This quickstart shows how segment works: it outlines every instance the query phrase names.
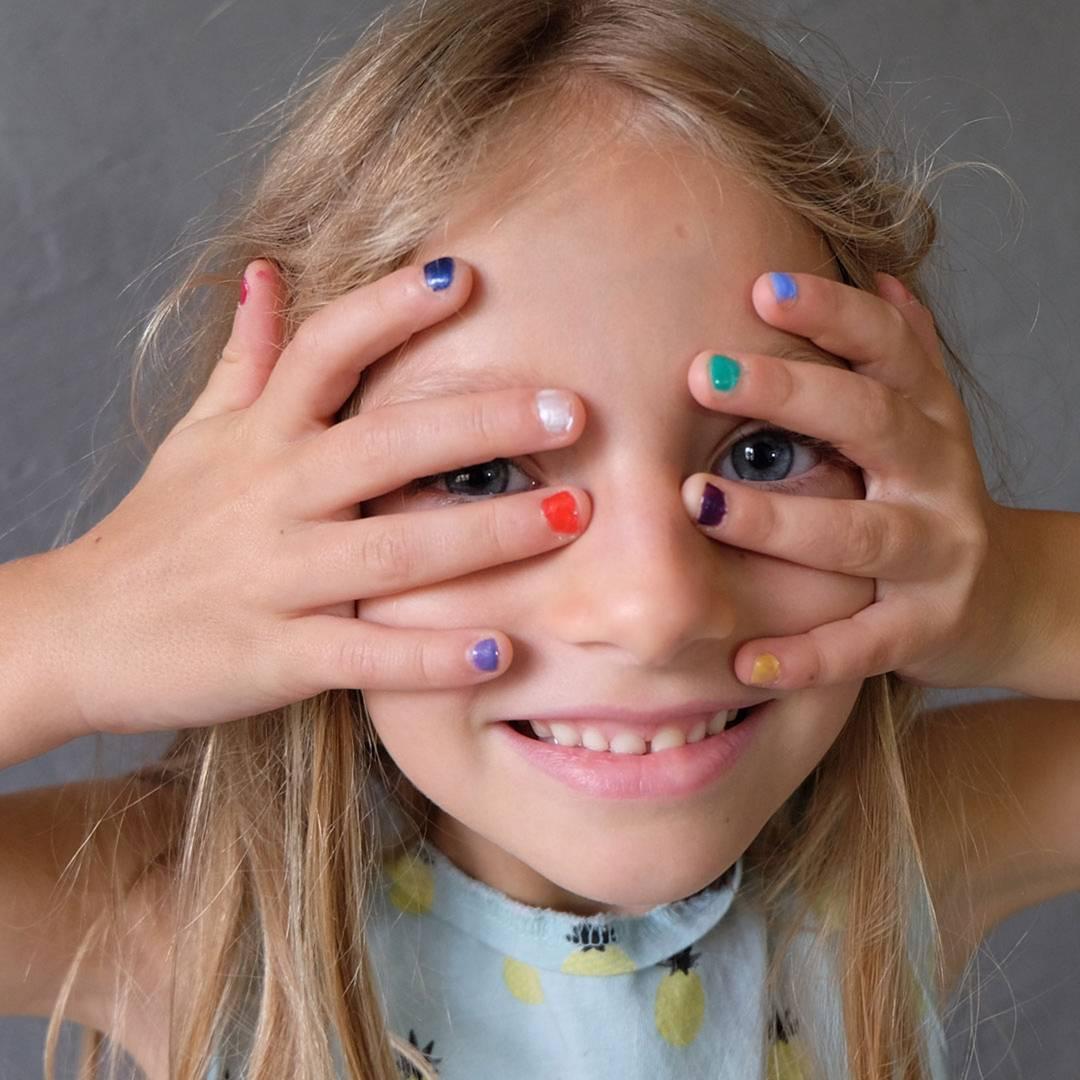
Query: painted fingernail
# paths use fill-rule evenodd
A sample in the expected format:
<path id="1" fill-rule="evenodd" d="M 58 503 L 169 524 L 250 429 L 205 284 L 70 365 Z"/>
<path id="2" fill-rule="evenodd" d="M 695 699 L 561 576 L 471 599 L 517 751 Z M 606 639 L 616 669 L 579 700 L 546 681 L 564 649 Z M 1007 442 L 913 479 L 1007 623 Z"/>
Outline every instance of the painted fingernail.
<path id="1" fill-rule="evenodd" d="M 729 392 L 734 388 L 738 381 L 741 369 L 737 361 L 725 355 L 717 354 L 710 357 L 709 370 L 711 384 L 716 391 Z"/>
<path id="2" fill-rule="evenodd" d="M 469 659 L 479 671 L 490 672 L 498 669 L 500 656 L 497 639 L 493 638 L 484 638 L 469 649 Z"/>
<path id="3" fill-rule="evenodd" d="M 425 264 L 423 268 L 426 284 L 433 291 L 442 291 L 449 287 L 452 282 L 454 273 L 454 259 L 450 257 L 440 257 Z"/>
<path id="4" fill-rule="evenodd" d="M 552 531 L 563 534 L 573 534 L 580 532 L 580 526 L 576 501 L 571 493 L 567 491 L 562 491 L 543 500 L 540 507 Z"/>
<path id="5" fill-rule="evenodd" d="M 794 278 L 789 274 L 777 272 L 771 272 L 769 276 L 771 285 L 776 299 L 780 304 L 791 304 L 795 302 L 798 294 L 797 285 Z"/>
<path id="6" fill-rule="evenodd" d="M 726 513 L 726 502 L 724 492 L 707 481 L 704 488 L 697 520 L 700 525 L 713 526 L 719 523 Z"/>
<path id="7" fill-rule="evenodd" d="M 767 685 L 773 683 L 780 675 L 780 665 L 778 659 L 771 652 L 756 656 L 750 678 L 751 685 Z"/>
<path id="8" fill-rule="evenodd" d="M 537 414 L 543 427 L 551 434 L 563 434 L 569 432 L 574 421 L 573 403 L 569 396 L 557 389 L 543 389 L 536 394 L 535 402 Z"/>
<path id="9" fill-rule="evenodd" d="M 245 302 L 248 295 L 248 284 L 246 274 L 242 278 L 239 299 L 239 305 L 242 306 Z"/>

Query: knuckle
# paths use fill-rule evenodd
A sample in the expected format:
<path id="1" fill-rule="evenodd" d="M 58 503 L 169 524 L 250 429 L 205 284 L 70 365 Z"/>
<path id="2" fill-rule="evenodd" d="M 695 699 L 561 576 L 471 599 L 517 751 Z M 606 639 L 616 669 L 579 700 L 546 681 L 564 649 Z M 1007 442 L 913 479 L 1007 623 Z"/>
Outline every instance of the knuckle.
<path id="1" fill-rule="evenodd" d="M 409 449 L 401 444 L 408 439 L 405 433 L 408 428 L 415 439 L 416 433 L 402 417 L 390 418 L 373 411 L 356 418 L 354 426 L 355 445 L 352 449 L 353 459 L 364 463 L 370 468 L 377 468 L 382 464 L 396 462 L 401 451 Z"/>
<path id="2" fill-rule="evenodd" d="M 505 500 L 490 500 L 479 524 L 481 531 L 480 544 L 489 559 L 493 552 L 497 562 L 501 563 L 515 557 L 515 540 L 519 532 L 515 527 L 518 516 L 525 508 L 520 506 L 516 513 L 505 509 Z M 510 500 L 513 504 L 519 500 Z"/>
<path id="3" fill-rule="evenodd" d="M 798 384 L 793 370 L 786 361 L 776 358 L 769 358 L 767 376 L 763 381 L 765 391 L 769 398 L 769 407 L 782 411 L 789 407 L 798 392 Z"/>
<path id="4" fill-rule="evenodd" d="M 422 685 L 437 685 L 439 680 L 438 673 L 438 663 L 429 642 L 423 638 L 411 642 L 409 647 L 410 653 L 407 668 L 416 673 Z"/>
<path id="5" fill-rule="evenodd" d="M 414 563 L 410 545 L 401 526 L 393 524 L 394 515 L 372 520 L 367 528 L 361 529 L 360 556 L 363 566 L 378 574 L 381 588 L 389 586 L 391 591 L 409 581 Z"/>
<path id="6" fill-rule="evenodd" d="M 344 635 L 340 641 L 335 638 L 331 651 L 330 661 L 335 677 L 341 681 L 343 686 L 364 686 L 382 671 L 384 662 L 376 643 L 370 635 Z"/>
<path id="7" fill-rule="evenodd" d="M 847 526 L 843 534 L 843 563 L 847 571 L 863 572 L 879 564 L 884 542 L 881 518 L 875 514 L 867 512 L 864 504 L 859 503 L 854 505 L 853 510 L 862 512 L 849 512 Z"/>
<path id="8" fill-rule="evenodd" d="M 500 403 L 492 401 L 485 395 L 473 403 L 469 413 L 469 430 L 474 434 L 481 445 L 486 447 L 496 444 L 501 427 L 502 414 Z"/>
<path id="9" fill-rule="evenodd" d="M 221 363 L 237 363 L 243 360 L 243 352 L 231 336 L 223 348 L 219 358 Z"/>
<path id="10" fill-rule="evenodd" d="M 898 413 L 896 399 L 892 390 L 883 384 L 872 380 L 866 380 L 866 384 L 863 388 L 863 399 L 859 413 L 860 420 L 863 431 L 862 438 L 873 444 L 882 436 L 893 432 L 898 420 Z"/>

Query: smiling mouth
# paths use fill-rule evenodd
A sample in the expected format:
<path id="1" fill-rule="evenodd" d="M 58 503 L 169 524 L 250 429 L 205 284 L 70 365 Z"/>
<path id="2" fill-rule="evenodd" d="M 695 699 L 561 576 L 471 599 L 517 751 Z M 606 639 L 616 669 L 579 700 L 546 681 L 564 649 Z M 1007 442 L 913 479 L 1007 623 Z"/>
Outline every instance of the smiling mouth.
<path id="1" fill-rule="evenodd" d="M 522 735 L 535 741 L 542 741 L 528 722 L 529 721 L 506 721 L 513 730 Z M 748 706 L 738 710 L 730 723 L 725 726 L 724 731 L 728 731 L 742 723 L 753 710 L 759 706 Z M 767 704 L 767 701 L 759 704 Z"/>

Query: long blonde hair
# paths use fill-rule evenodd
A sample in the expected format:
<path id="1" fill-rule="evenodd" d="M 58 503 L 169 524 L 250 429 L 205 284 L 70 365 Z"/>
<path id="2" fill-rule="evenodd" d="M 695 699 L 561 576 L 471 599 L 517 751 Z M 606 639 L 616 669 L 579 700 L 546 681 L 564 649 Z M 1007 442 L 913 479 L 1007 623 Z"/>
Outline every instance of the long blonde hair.
<path id="1" fill-rule="evenodd" d="M 194 246 L 197 253 L 149 317 L 135 353 L 130 402 L 134 430 L 150 453 L 201 391 L 229 336 L 240 273 L 255 256 L 274 260 L 287 284 L 286 341 L 308 316 L 336 297 L 402 266 L 465 194 L 516 162 L 541 175 L 546 136 L 587 108 L 631 137 L 675 136 L 739 173 L 821 231 L 848 283 L 873 290 L 875 270 L 897 275 L 926 306 L 932 306 L 916 273 L 934 244 L 937 220 L 926 189 L 943 172 L 922 161 L 900 168 L 869 126 L 865 149 L 853 134 L 862 118 L 841 119 L 838 106 L 744 15 L 704 0 L 414 0 L 379 16 L 352 48 L 285 101 L 259 177 Z M 155 880 L 175 906 L 170 1074 L 178 1080 L 200 1079 L 249 991 L 259 987 L 248 1080 L 288 1075 L 303 1080 L 332 1076 L 334 1040 L 350 1077 L 395 1080 L 399 1059 L 423 1077 L 435 1074 L 418 1049 L 385 1029 L 365 940 L 365 924 L 384 854 L 377 831 L 374 780 L 378 780 L 410 823 L 397 844 L 406 848 L 424 834 L 433 808 L 379 747 L 360 691 L 333 690 L 281 709 L 220 726 L 181 731 L 157 767 L 130 776 L 126 815 L 154 806 L 156 845 L 138 876 L 118 881 L 113 905 L 87 935 L 104 935 L 127 895 Z M 904 946 L 910 925 L 905 882 L 925 883 L 912 806 L 921 768 L 915 735 L 923 691 L 889 673 L 867 679 L 843 731 L 810 776 L 775 814 L 746 853 L 746 878 L 759 892 L 773 944 L 768 980 L 775 983 L 788 943 L 809 914 L 835 936 L 851 1080 L 924 1077 L 918 1034 L 922 1007 Z M 950 376 L 967 403 L 989 405 L 953 348 L 944 345 Z M 46 1075 L 52 1080 L 60 1019 L 79 963 L 77 956 L 51 1019 L 45 1053 Z M 812 1046 L 808 1045 L 805 1076 L 827 1080 Z M 937 961 L 939 943 L 933 919 L 926 955 Z M 358 412 L 362 385 L 339 418 Z M 95 1035 L 85 1056 L 102 1049 Z"/>

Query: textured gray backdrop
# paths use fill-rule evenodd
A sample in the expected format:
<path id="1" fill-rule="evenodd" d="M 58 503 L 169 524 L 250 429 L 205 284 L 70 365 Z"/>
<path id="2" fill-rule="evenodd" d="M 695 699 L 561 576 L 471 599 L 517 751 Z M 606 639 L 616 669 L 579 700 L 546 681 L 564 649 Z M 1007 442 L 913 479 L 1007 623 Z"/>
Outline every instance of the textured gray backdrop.
<path id="1" fill-rule="evenodd" d="M 51 547 L 75 499 L 92 450 L 107 438 L 112 420 L 126 409 L 126 394 L 113 393 L 129 362 L 132 329 L 165 285 L 148 272 L 170 251 L 184 225 L 239 179 L 232 157 L 253 138 L 237 131 L 323 61 L 338 55 L 381 5 L 330 0 L 183 0 L 39 1 L 0 5 L 0 229 L 6 266 L 0 281 L 3 406 L 0 428 L 0 562 Z M 1080 374 L 1075 363 L 1078 201 L 1075 178 L 1080 170 L 1076 120 L 1080 82 L 1074 44 L 1080 37 L 1080 8 L 1064 3 L 1005 0 L 794 0 L 774 10 L 803 20 L 813 34 L 788 36 L 794 50 L 842 74 L 821 35 L 888 96 L 910 148 L 936 152 L 938 164 L 971 159 L 993 162 L 1014 178 L 1021 199 L 989 171 L 967 170 L 945 182 L 939 202 L 945 218 L 936 281 L 951 305 L 976 370 L 1004 410 L 1018 505 L 1080 511 L 1080 446 L 1073 417 L 1080 402 Z M 1080 1016 L 1080 897 L 1069 895 L 1023 913 L 994 930 L 968 975 L 949 1026 L 956 1076 L 1077 1080 L 1075 1056 Z M 0 773 L 0 792 L 79 778 L 98 765 L 114 773 L 152 756 L 162 739 L 83 739 Z M 0 1019 L 0 1080 L 39 1077 L 43 1019 Z M 78 536 L 117 502 L 139 475 L 134 459 L 130 473 L 112 477 L 107 500 L 75 530 Z M 936 693 L 934 703 L 1002 695 L 997 691 Z M 65 1061 L 74 1028 L 65 1024 Z"/>

